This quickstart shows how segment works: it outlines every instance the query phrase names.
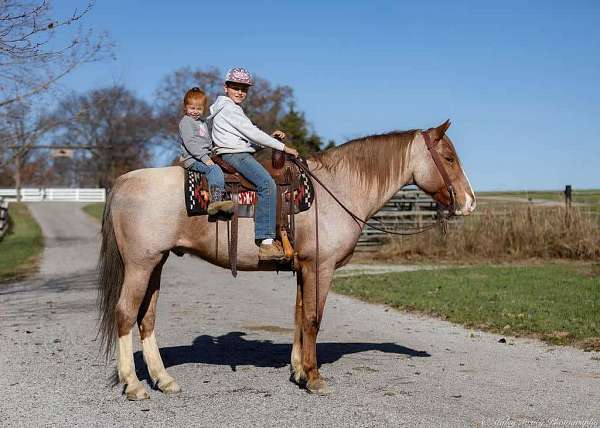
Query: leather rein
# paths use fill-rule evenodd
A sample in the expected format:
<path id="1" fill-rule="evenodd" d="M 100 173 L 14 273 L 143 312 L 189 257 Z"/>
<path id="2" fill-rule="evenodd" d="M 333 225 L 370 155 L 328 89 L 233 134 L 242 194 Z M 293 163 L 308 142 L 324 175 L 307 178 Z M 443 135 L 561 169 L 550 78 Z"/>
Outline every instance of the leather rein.
<path id="1" fill-rule="evenodd" d="M 445 234 L 446 228 L 446 222 L 455 214 L 455 192 L 450 178 L 442 162 L 438 153 L 434 150 L 436 145 L 442 140 L 443 136 L 432 140 L 428 133 L 421 131 L 427 147 L 438 170 L 444 182 L 450 198 L 450 204 L 447 206 L 442 206 L 438 211 L 437 222 L 414 231 L 394 231 L 385 229 L 372 225 L 355 214 L 348 208 L 323 184 L 321 180 L 310 171 L 305 161 L 296 158 L 292 159 L 297 166 L 304 171 L 320 185 L 357 223 L 363 225 L 390 235 L 407 236 L 419 234 L 436 227 L 438 224 L 442 225 Z M 448 209 L 448 214 L 443 212 L 443 208 Z M 316 201 L 316 191 L 315 193 L 315 203 Z"/>

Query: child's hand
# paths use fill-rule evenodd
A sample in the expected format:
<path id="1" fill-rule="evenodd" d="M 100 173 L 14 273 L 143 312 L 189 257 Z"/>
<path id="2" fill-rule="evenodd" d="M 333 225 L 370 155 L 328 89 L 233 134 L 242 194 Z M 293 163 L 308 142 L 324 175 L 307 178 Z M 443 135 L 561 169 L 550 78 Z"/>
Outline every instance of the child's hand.
<path id="1" fill-rule="evenodd" d="M 280 141 L 282 141 L 286 138 L 286 134 L 283 132 L 279 130 L 276 130 L 270 135 L 274 138 Z"/>
<path id="2" fill-rule="evenodd" d="M 284 148 L 284 152 L 294 156 L 294 157 L 298 157 L 299 155 L 298 151 L 295 149 L 291 147 L 285 146 Z"/>
<path id="3" fill-rule="evenodd" d="M 204 161 L 205 165 L 209 166 L 214 165 L 214 161 L 213 163 L 212 159 L 207 159 L 209 160 Z"/>

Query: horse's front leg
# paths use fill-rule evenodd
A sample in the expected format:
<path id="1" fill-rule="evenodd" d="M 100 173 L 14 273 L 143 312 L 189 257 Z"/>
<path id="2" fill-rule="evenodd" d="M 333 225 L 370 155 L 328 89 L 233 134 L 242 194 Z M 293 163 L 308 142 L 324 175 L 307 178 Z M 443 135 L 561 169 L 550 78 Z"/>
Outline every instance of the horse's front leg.
<path id="1" fill-rule="evenodd" d="M 306 378 L 306 387 L 309 392 L 319 394 L 329 394 L 331 391 L 319 373 L 318 368 L 316 350 L 316 342 L 321 320 L 324 312 L 324 308 L 327 296 L 331 283 L 334 267 L 321 265 L 319 271 L 319 280 L 317 284 L 314 263 L 303 265 L 302 274 L 302 335 L 301 339 L 302 357 L 302 368 Z M 319 289 L 317 302 L 316 289 L 318 285 Z"/>
<path id="2" fill-rule="evenodd" d="M 164 393 L 169 394 L 181 392 L 181 388 L 167 372 L 161 358 L 155 335 L 155 329 L 156 309 L 160 286 L 162 268 L 168 256 L 168 252 L 162 259 L 160 263 L 155 267 L 150 278 L 149 285 L 147 292 L 138 314 L 138 323 L 142 344 L 143 356 L 153 383 Z"/>
<path id="3" fill-rule="evenodd" d="M 302 272 L 300 269 L 297 273 L 297 290 L 295 310 L 295 325 L 294 338 L 291 356 L 291 373 L 293 381 L 300 385 L 304 385 L 306 382 L 306 375 L 303 368 L 302 361 L 302 318 L 303 314 L 302 309 Z"/>

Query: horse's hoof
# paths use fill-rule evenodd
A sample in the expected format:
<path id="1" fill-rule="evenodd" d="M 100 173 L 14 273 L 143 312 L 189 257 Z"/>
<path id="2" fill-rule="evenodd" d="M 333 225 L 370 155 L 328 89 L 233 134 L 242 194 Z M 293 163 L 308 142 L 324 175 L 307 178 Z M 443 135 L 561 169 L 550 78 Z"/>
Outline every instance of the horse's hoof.
<path id="1" fill-rule="evenodd" d="M 127 388 L 125 392 L 126 392 L 126 398 L 131 401 L 138 401 L 147 399 L 151 398 L 147 392 L 144 387 L 140 384 L 138 384 L 138 385 L 132 388 Z"/>
<path id="2" fill-rule="evenodd" d="M 176 380 L 170 380 L 170 381 L 165 384 L 166 385 L 160 385 L 159 383 L 158 387 L 163 393 L 168 394 L 176 394 L 181 392 L 181 388 L 180 387 L 175 381 Z"/>
<path id="3" fill-rule="evenodd" d="M 300 386 L 304 386 L 305 385 L 307 380 L 306 376 L 304 372 L 299 370 L 298 371 L 294 370 L 291 370 L 291 381 L 295 383 Z"/>
<path id="4" fill-rule="evenodd" d="M 328 395 L 334 392 L 327 384 L 323 379 L 320 378 L 313 381 L 308 381 L 306 384 L 306 388 L 309 393 L 320 395 Z"/>

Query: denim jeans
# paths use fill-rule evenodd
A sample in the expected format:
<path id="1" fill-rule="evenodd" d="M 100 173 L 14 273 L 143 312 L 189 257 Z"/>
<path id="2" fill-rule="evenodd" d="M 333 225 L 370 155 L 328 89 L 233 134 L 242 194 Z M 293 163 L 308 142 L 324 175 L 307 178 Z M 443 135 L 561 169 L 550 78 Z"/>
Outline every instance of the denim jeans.
<path id="1" fill-rule="evenodd" d="M 258 199 L 255 214 L 255 239 L 259 240 L 276 237 L 276 207 L 277 199 L 275 182 L 267 170 L 249 153 L 234 153 L 221 155 L 223 159 L 230 164 L 248 180 L 256 186 L 258 195 Z"/>
<path id="2" fill-rule="evenodd" d="M 207 165 L 199 161 L 195 161 L 189 168 L 189 169 L 205 174 L 207 178 L 209 189 L 215 188 L 215 187 L 224 191 L 225 184 L 224 183 L 224 175 L 220 167 L 215 164 L 211 165 Z"/>

